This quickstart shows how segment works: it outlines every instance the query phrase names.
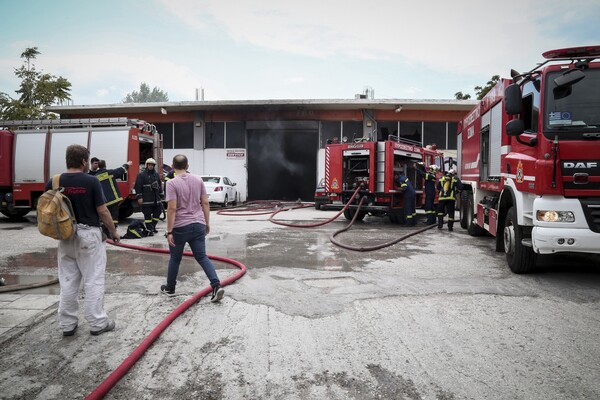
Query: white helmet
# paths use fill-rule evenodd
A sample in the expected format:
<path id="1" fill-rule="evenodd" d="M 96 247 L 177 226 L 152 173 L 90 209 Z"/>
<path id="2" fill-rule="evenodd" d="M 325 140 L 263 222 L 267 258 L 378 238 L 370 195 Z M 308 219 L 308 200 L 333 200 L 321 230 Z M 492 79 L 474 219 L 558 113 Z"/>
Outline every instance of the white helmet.
<path id="1" fill-rule="evenodd" d="M 148 164 L 152 164 L 156 165 L 156 161 L 152 158 L 148 158 L 145 163 L 146 167 Z"/>
<path id="2" fill-rule="evenodd" d="M 437 165 L 433 164 L 428 167 L 433 171 L 438 171 L 440 169 Z"/>
<path id="3" fill-rule="evenodd" d="M 454 175 L 456 174 L 456 170 L 453 168 L 448 171 L 449 174 Z"/>

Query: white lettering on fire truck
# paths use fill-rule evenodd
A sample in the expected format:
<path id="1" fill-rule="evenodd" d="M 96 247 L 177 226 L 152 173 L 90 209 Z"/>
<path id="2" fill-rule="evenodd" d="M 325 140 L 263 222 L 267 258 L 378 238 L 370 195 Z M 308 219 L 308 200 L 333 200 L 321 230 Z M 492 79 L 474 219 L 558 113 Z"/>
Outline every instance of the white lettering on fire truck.
<path id="1" fill-rule="evenodd" d="M 365 146 L 362 144 L 350 144 L 349 143 L 348 148 L 362 148 Z"/>
<path id="2" fill-rule="evenodd" d="M 599 165 L 598 164 L 597 162 L 564 162 L 564 167 L 567 168 L 595 168 Z"/>

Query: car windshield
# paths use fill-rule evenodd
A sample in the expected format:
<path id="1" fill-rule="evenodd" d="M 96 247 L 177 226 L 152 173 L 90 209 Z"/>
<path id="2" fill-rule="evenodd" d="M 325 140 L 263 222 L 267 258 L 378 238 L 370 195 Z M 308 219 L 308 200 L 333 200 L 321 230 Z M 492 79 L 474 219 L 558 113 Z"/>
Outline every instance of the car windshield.
<path id="1" fill-rule="evenodd" d="M 202 178 L 204 182 L 213 183 L 220 183 L 220 178 L 218 177 L 213 177 L 203 176 Z"/>
<path id="2" fill-rule="evenodd" d="M 554 71 L 547 75 L 544 116 L 544 130 L 552 139 L 558 133 L 562 139 L 580 139 L 582 135 L 589 135 L 592 131 L 597 133 L 600 128 L 600 69 L 589 69 L 584 71 L 585 77 L 580 81 L 568 87 L 557 88 L 554 80 L 562 75 L 562 71 Z"/>

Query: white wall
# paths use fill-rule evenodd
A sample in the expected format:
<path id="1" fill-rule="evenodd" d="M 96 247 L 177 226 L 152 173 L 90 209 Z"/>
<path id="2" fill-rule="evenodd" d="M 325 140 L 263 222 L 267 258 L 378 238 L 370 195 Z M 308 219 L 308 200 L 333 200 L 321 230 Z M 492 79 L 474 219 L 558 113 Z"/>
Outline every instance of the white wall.
<path id="1" fill-rule="evenodd" d="M 173 157 L 178 154 L 184 154 L 188 158 L 189 164 L 189 172 L 198 175 L 222 175 L 228 177 L 236 186 L 239 196 L 239 201 L 246 201 L 248 192 L 247 183 L 247 177 L 246 158 L 247 154 L 245 149 L 207 149 L 203 150 L 185 149 L 165 149 L 163 152 L 164 163 L 171 166 Z M 243 152 L 243 157 L 234 157 L 232 153 L 240 156 Z"/>

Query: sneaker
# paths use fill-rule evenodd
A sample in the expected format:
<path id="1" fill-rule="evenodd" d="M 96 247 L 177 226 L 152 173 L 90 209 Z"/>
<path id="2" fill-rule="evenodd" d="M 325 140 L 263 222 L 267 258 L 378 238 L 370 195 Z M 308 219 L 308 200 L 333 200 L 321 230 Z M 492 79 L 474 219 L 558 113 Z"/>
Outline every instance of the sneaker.
<path id="1" fill-rule="evenodd" d="M 168 285 L 161 285 L 160 292 L 161 290 L 161 293 L 166 295 L 170 297 L 174 296 L 175 295 L 175 291 L 174 289 L 170 289 L 166 286 Z"/>
<path id="2" fill-rule="evenodd" d="M 71 330 L 67 331 L 63 331 L 63 336 L 73 336 L 75 333 L 78 327 L 78 325 L 74 325 L 76 326 Z"/>
<path id="3" fill-rule="evenodd" d="M 219 302 L 224 296 L 224 289 L 220 286 L 214 286 L 213 289 L 211 298 L 211 302 L 216 303 L 214 302 Z"/>
<path id="4" fill-rule="evenodd" d="M 105 328 L 95 331 L 90 331 L 90 334 L 96 336 L 106 332 L 113 331 L 116 325 L 114 321 L 109 319 L 107 324 Z"/>

